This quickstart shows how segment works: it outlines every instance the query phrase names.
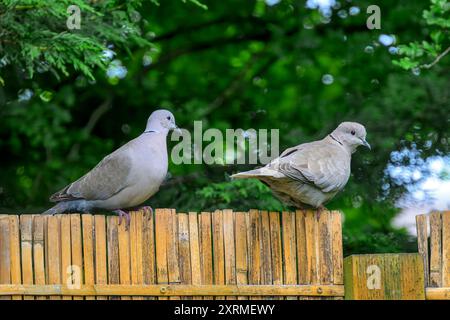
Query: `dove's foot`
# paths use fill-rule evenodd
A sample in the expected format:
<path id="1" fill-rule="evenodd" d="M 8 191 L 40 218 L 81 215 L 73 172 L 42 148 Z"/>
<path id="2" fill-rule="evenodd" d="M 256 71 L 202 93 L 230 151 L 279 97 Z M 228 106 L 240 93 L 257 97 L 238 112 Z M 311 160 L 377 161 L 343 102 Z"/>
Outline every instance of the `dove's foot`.
<path id="1" fill-rule="evenodd" d="M 317 208 L 316 213 L 316 219 L 319 220 L 320 216 L 323 211 L 327 211 L 328 210 L 325 206 L 321 205 Z"/>
<path id="2" fill-rule="evenodd" d="M 143 214 L 145 217 L 148 211 L 151 214 L 149 215 L 153 215 L 153 211 L 154 212 L 152 207 L 150 206 L 143 206 L 141 209 L 143 210 Z"/>
<path id="3" fill-rule="evenodd" d="M 118 214 L 119 218 L 119 226 L 122 222 L 122 218 L 125 217 L 126 222 L 125 229 L 128 230 L 130 225 L 130 214 L 127 212 L 123 210 L 119 209 L 112 211 L 117 214 Z"/>

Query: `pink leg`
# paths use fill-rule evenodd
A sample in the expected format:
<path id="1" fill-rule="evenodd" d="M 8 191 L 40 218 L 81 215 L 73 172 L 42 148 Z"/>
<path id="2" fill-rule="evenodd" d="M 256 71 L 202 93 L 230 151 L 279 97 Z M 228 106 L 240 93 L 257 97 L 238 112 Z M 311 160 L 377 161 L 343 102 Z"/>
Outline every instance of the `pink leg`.
<path id="1" fill-rule="evenodd" d="M 145 217 L 147 211 L 150 212 L 151 215 L 153 215 L 153 211 L 154 212 L 152 207 L 150 206 L 144 206 L 141 208 L 143 211 Z"/>
<path id="2" fill-rule="evenodd" d="M 126 227 L 125 225 L 126 230 L 128 230 L 130 225 L 130 214 L 127 212 L 123 210 L 119 209 L 115 210 L 113 212 L 119 215 L 119 225 L 120 225 L 122 221 L 122 217 L 125 216 L 126 222 Z"/>
<path id="3" fill-rule="evenodd" d="M 321 205 L 317 208 L 316 215 L 316 219 L 319 220 L 320 215 L 322 212 L 323 211 L 329 210 L 325 207 L 326 206 Z"/>

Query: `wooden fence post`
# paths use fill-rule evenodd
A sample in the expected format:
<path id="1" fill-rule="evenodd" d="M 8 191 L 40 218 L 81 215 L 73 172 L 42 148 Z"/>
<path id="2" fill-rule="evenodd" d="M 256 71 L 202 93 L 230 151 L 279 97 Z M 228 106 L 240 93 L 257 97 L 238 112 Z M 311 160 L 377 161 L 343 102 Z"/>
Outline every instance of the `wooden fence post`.
<path id="1" fill-rule="evenodd" d="M 425 271 L 426 299 L 435 300 L 450 300 L 450 210 L 443 212 L 433 212 L 430 214 L 423 214 L 416 217 L 417 236 L 418 244 L 418 250 L 424 262 Z M 431 231 L 428 233 L 428 226 Z"/>
<path id="2" fill-rule="evenodd" d="M 355 255 L 344 258 L 344 273 L 345 299 L 354 300 L 421 300 L 425 299 L 424 267 L 422 258 L 419 254 L 413 253 L 410 254 L 404 253 L 398 254 L 377 254 Z"/>

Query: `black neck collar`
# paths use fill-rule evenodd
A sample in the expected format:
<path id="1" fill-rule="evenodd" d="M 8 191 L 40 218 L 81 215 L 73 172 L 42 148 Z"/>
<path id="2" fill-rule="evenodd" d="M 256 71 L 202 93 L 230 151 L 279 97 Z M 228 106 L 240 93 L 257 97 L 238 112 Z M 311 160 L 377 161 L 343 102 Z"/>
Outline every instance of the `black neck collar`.
<path id="1" fill-rule="evenodd" d="M 144 131 L 144 133 L 159 133 L 159 131 L 151 130 L 146 130 L 148 131 Z"/>
<path id="2" fill-rule="evenodd" d="M 344 145 L 331 134 L 329 135 L 334 141 L 338 142 L 342 147 Z"/>

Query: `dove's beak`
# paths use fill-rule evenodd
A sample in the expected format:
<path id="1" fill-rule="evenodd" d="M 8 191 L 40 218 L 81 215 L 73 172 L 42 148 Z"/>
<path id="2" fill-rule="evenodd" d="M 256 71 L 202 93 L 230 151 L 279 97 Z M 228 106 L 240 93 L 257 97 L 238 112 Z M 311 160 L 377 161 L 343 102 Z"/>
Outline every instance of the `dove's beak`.
<path id="1" fill-rule="evenodd" d="M 362 145 L 366 147 L 370 150 L 371 150 L 371 146 L 370 145 L 365 139 L 361 139 L 362 143 Z"/>

